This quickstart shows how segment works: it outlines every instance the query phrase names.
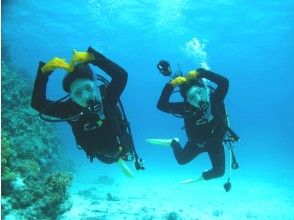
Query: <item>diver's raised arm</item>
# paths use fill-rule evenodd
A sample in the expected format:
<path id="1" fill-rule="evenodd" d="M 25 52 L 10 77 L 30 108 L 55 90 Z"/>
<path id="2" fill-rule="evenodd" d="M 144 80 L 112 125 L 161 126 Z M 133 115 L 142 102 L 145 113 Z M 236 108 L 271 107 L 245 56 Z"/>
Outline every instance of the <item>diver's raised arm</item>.
<path id="1" fill-rule="evenodd" d="M 107 99 L 109 104 L 114 105 L 118 100 L 126 85 L 128 77 L 128 73 L 120 66 L 107 58 L 103 55 L 95 50 L 91 47 L 89 47 L 88 50 L 89 53 L 93 54 L 95 60 L 91 60 L 90 63 L 98 67 L 111 77 L 111 81 L 110 84 L 107 89 L 106 99 Z"/>
<path id="2" fill-rule="evenodd" d="M 39 64 L 37 72 L 37 75 L 34 83 L 34 87 L 31 102 L 31 107 L 40 112 L 45 106 L 51 103 L 53 103 L 52 102 L 46 99 L 46 95 L 47 81 L 48 83 L 49 76 L 53 71 L 43 72 L 42 69 L 46 64 L 45 63 L 41 61 Z"/>
<path id="3" fill-rule="evenodd" d="M 47 99 L 46 94 L 47 84 L 50 76 L 53 72 L 53 70 L 57 68 L 55 67 L 56 61 L 56 59 L 54 58 L 46 64 L 43 61 L 39 62 L 39 65 L 36 78 L 34 84 L 33 92 L 32 95 L 31 104 L 32 108 L 33 108 L 39 112 L 40 112 L 49 116 L 61 118 L 67 117 L 67 109 L 65 108 L 65 104 L 64 102 L 60 102 L 56 103 L 54 101 L 50 100 Z M 59 66 L 61 65 L 59 62 Z M 54 62 L 50 62 L 53 61 L 54 59 Z M 50 108 L 47 107 L 50 106 Z"/>
<path id="4" fill-rule="evenodd" d="M 183 102 L 170 102 L 170 97 L 172 93 L 174 90 L 174 88 L 183 84 L 186 82 L 186 78 L 184 77 L 178 76 L 180 77 L 177 77 L 168 83 L 167 83 L 163 89 L 160 97 L 157 104 L 157 108 L 162 111 L 167 113 L 178 114 L 183 114 L 184 112 L 184 107 Z"/>
<path id="5" fill-rule="evenodd" d="M 196 71 L 199 72 L 199 77 L 201 78 L 205 78 L 211 81 L 217 85 L 217 87 L 214 94 L 214 97 L 216 100 L 223 101 L 227 93 L 229 86 L 229 80 L 225 77 L 211 71 L 201 68 Z"/>

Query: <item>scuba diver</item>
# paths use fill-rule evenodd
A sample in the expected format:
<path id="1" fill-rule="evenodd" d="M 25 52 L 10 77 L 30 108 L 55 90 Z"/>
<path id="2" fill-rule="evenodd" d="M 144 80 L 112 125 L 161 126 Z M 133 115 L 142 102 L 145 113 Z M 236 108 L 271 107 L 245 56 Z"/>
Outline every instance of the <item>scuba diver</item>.
<path id="1" fill-rule="evenodd" d="M 78 148 L 84 150 L 91 163 L 95 157 L 103 163 L 111 164 L 117 161 L 130 176 L 130 172 L 123 161 L 131 161 L 135 158 L 135 166 L 137 170 L 144 169 L 142 165 L 142 161 L 138 156 L 134 146 L 129 123 L 126 118 L 122 105 L 120 101 L 120 97 L 126 85 L 128 76 L 126 71 L 118 65 L 93 49 L 89 47 L 87 52 L 79 52 L 74 50 L 72 59 L 69 64 L 63 59 L 56 57 L 49 61 L 48 63 L 40 62 L 34 85 L 34 89 L 32 95 L 31 106 L 39 112 L 42 119 L 54 122 L 65 121 L 71 126 Z M 56 68 L 62 68 L 68 72 L 63 79 L 63 90 L 70 94 L 65 97 L 57 101 L 51 101 L 46 98 L 46 88 L 49 77 Z M 99 68 L 111 77 L 110 83 L 100 75 L 95 75 L 88 64 L 91 64 Z M 98 85 L 98 80 L 103 83 Z"/>
<path id="2" fill-rule="evenodd" d="M 225 156 L 223 142 L 227 132 L 232 141 L 236 141 L 240 138 L 228 127 L 224 103 L 224 99 L 228 91 L 229 85 L 228 79 L 213 72 L 200 68 L 196 70 L 192 70 L 185 76 L 181 73 L 172 77 L 172 72 L 169 63 L 163 60 L 156 66 L 164 76 L 171 76 L 171 81 L 165 85 L 157 104 L 157 108 L 161 111 L 183 118 L 184 122 L 184 127 L 188 140 L 183 149 L 177 138 L 171 139 L 146 139 L 149 143 L 171 146 L 175 157 L 178 163 L 182 165 L 187 164 L 200 154 L 206 152 L 208 153 L 212 165 L 212 169 L 203 172 L 201 176 L 195 180 L 190 180 L 186 183 L 191 182 L 195 182 L 203 179 L 207 180 L 223 176 L 225 172 Z M 176 87 L 179 87 L 179 91 L 184 101 L 180 102 L 169 102 L 170 98 Z M 216 89 L 207 84 L 208 80 L 216 85 Z"/>

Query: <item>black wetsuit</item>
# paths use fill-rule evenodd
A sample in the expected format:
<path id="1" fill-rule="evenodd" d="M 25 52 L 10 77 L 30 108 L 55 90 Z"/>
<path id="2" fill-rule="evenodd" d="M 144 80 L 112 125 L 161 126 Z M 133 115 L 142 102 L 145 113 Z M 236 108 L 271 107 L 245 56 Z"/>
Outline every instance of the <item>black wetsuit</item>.
<path id="1" fill-rule="evenodd" d="M 224 148 L 222 144 L 223 138 L 227 128 L 225 121 L 225 110 L 223 101 L 228 90 L 229 83 L 227 79 L 215 73 L 201 68 L 197 70 L 200 78 L 205 78 L 215 83 L 218 86 L 210 96 L 211 109 L 211 113 L 214 117 L 210 122 L 200 125 L 196 125 L 197 120 L 202 116 L 203 112 L 200 110 L 190 105 L 187 101 L 174 103 L 169 102 L 169 99 L 174 89 L 172 85 L 168 83 L 164 88 L 157 104 L 157 108 L 162 111 L 181 115 L 184 119 L 185 128 L 188 140 L 184 148 L 182 148 L 178 142 L 172 141 L 172 148 L 176 159 L 179 164 L 185 164 L 189 162 L 202 152 L 208 152 L 212 165 L 212 169 L 203 173 L 202 175 L 204 179 L 209 179 L 218 177 L 223 175 L 225 170 L 225 163 Z M 198 145 L 204 143 L 204 146 Z"/>
<path id="2" fill-rule="evenodd" d="M 121 67 L 108 59 L 101 54 L 97 52 L 93 54 L 96 60 L 89 62 L 98 67 L 105 72 L 111 77 L 111 81 L 105 90 L 103 97 L 103 104 L 104 114 L 106 118 L 101 126 L 94 129 L 86 131 L 83 126 L 93 117 L 86 114 L 80 117 L 78 121 L 71 120 L 67 121 L 71 127 L 77 143 L 79 145 L 84 149 L 91 162 L 95 156 L 104 163 L 113 163 L 119 159 L 118 155 L 120 144 L 118 138 L 118 131 L 113 122 L 113 113 L 117 108 L 117 102 L 126 85 L 128 76 L 126 71 Z M 31 104 L 34 109 L 44 114 L 62 119 L 77 115 L 79 113 L 85 110 L 84 108 L 74 102 L 70 99 L 66 101 L 54 103 L 46 98 L 46 90 L 48 79 L 50 74 L 42 74 L 40 70 L 42 66 L 40 64 L 34 86 Z"/>

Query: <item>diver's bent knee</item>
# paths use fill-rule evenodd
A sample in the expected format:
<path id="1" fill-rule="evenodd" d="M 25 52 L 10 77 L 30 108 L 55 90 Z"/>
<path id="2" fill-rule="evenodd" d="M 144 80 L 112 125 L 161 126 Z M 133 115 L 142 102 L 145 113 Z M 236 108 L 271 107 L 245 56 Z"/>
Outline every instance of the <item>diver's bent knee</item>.
<path id="1" fill-rule="evenodd" d="M 224 169 L 220 168 L 221 169 L 216 169 L 207 171 L 202 173 L 202 175 L 205 180 L 208 180 L 221 177 L 224 175 L 225 171 Z"/>
<path id="2" fill-rule="evenodd" d="M 216 176 L 216 178 L 221 177 L 225 174 L 225 170 L 223 169 L 219 169 L 221 170 L 217 170 L 215 174 Z"/>
<path id="3" fill-rule="evenodd" d="M 180 159 L 176 159 L 178 164 L 180 165 L 184 165 L 187 164 L 187 161 Z"/>

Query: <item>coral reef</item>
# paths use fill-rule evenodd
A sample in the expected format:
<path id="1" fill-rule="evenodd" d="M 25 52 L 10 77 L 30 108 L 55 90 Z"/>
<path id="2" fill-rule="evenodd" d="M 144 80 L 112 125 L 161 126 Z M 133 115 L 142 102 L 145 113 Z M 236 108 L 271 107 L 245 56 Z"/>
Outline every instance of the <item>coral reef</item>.
<path id="1" fill-rule="evenodd" d="M 59 215 L 71 207 L 68 191 L 72 181 L 72 174 L 63 169 L 63 164 L 64 158 L 61 158 L 61 151 L 62 147 L 54 125 L 44 122 L 39 119 L 37 112 L 31 108 L 30 103 L 33 85 L 32 81 L 28 76 L 13 69 L 11 62 L 2 61 L 2 91 L 1 95 L 2 101 L 2 106 L 1 110 L 2 116 L 1 145 L 1 183 L 2 187 L 1 204 L 2 209 L 1 216 L 3 219 L 13 216 L 19 219 L 54 219 Z"/>

